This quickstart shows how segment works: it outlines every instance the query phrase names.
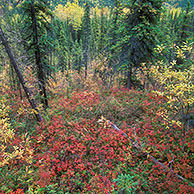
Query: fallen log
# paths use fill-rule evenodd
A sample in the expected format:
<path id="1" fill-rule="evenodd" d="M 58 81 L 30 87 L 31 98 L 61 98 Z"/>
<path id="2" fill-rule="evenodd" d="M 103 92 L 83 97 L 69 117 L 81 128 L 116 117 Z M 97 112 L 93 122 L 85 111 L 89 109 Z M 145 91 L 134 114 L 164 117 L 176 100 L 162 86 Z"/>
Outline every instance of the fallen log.
<path id="1" fill-rule="evenodd" d="M 4 35 L 3 31 L 0 25 L 0 39 L 2 43 L 5 48 L 5 49 L 10 60 L 10 62 L 14 69 L 24 90 L 27 98 L 31 106 L 34 111 L 34 113 L 36 117 L 37 121 L 41 122 L 42 118 L 40 113 L 36 105 L 35 100 L 34 100 L 30 91 L 28 87 L 27 86 L 21 71 L 15 59 L 11 49 L 5 36 Z"/>
<path id="2" fill-rule="evenodd" d="M 138 142 L 135 141 L 131 138 L 119 128 L 114 124 L 110 121 L 109 120 L 105 122 L 109 124 L 108 125 L 112 127 L 115 131 L 119 132 L 119 133 L 127 138 L 131 141 L 133 147 L 142 152 L 149 160 L 158 165 L 161 166 L 164 172 L 170 172 L 179 179 L 183 181 L 188 183 L 190 185 L 194 187 L 194 183 L 189 182 L 189 181 L 176 173 L 170 168 L 157 160 L 157 159 L 150 154 L 142 150 L 142 149 Z M 104 120 L 104 117 L 103 118 Z"/>

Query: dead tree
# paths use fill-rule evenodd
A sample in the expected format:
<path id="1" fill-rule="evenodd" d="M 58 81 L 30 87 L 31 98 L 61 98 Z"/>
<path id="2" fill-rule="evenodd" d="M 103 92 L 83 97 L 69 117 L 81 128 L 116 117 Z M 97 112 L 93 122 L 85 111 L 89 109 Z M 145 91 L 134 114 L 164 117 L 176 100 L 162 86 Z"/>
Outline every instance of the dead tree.
<path id="1" fill-rule="evenodd" d="M 3 46 L 4 46 L 10 60 L 10 62 L 14 69 L 24 90 L 27 98 L 33 110 L 36 110 L 34 111 L 37 121 L 39 121 L 39 123 L 42 119 L 41 115 L 36 105 L 35 100 L 34 100 L 30 91 L 26 84 L 26 83 L 19 67 L 20 66 L 18 66 L 13 54 L 6 38 L 4 35 L 3 31 L 0 25 L 0 39 L 2 42 Z"/>

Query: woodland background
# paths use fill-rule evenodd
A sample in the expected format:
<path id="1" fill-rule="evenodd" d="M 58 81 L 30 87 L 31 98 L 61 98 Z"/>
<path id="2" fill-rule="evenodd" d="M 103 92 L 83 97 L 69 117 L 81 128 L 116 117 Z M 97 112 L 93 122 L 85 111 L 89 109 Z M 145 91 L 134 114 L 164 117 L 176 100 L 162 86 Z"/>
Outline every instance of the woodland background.
<path id="1" fill-rule="evenodd" d="M 194 66 L 193 62 L 194 56 L 193 44 L 194 40 L 194 2 L 173 0 L 169 1 L 157 0 L 87 0 L 83 1 L 41 0 L 0 0 L 0 193 L 20 194 L 25 193 L 94 193 L 116 193 L 120 194 L 131 193 L 174 193 L 187 194 L 194 193 Z"/>

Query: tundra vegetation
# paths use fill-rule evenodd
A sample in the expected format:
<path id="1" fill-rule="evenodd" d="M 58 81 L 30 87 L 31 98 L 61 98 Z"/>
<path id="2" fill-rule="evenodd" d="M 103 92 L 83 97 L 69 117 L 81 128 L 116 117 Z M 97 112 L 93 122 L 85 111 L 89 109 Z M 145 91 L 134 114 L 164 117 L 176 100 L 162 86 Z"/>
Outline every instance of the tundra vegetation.
<path id="1" fill-rule="evenodd" d="M 63 193 L 120 194 L 136 193 L 145 194 L 155 193 L 194 194 L 194 51 L 193 47 L 194 39 L 194 6 L 193 2 L 171 0 L 167 1 L 161 0 L 79 0 L 68 1 L 56 0 L 0 0 L 0 193 L 19 194 Z"/>

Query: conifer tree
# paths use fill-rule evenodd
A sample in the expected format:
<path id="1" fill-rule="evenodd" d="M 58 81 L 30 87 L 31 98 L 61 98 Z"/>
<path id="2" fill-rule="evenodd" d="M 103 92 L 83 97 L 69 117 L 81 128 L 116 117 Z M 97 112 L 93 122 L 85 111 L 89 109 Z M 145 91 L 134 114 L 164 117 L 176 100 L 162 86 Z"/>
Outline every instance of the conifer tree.
<path id="1" fill-rule="evenodd" d="M 112 10 L 111 24 L 109 30 L 109 37 L 108 46 L 110 50 L 109 59 L 109 67 L 113 66 L 117 57 L 117 55 L 116 46 L 119 39 L 121 38 L 119 33 L 118 30 L 119 22 L 121 19 L 121 15 L 123 6 L 121 2 L 121 0 L 114 0 L 114 8 Z"/>
<path id="2" fill-rule="evenodd" d="M 178 40 L 180 45 L 181 43 L 182 45 L 182 43 L 187 41 L 189 37 L 190 38 L 191 38 L 190 42 L 192 39 L 192 33 L 191 18 L 191 7 L 190 2 L 188 2 L 186 10 L 184 14 L 184 15 L 181 27 L 180 30 L 181 28 Z"/>
<path id="3" fill-rule="evenodd" d="M 193 28 L 191 24 L 191 15 L 192 17 L 191 11 L 190 2 L 188 2 L 186 10 L 181 14 L 183 14 L 183 18 L 180 24 L 179 30 L 180 29 L 178 34 L 177 35 L 177 45 L 178 45 L 180 49 L 186 45 L 184 44 L 190 44 L 194 39 L 192 29 L 193 31 Z M 191 63 L 185 63 L 185 59 L 182 57 L 178 57 L 180 56 L 176 57 L 176 63 L 175 67 L 178 69 L 184 69 L 191 65 Z M 189 54 L 188 52 L 184 53 L 184 54 L 186 58 L 189 58 Z"/>
<path id="4" fill-rule="evenodd" d="M 120 42 L 121 51 L 120 55 L 120 59 L 127 69 L 127 87 L 130 88 L 132 87 L 132 69 L 140 67 L 141 63 L 146 62 L 152 58 L 153 58 L 153 49 L 155 44 L 155 40 L 157 32 L 157 24 L 159 17 L 162 4 L 163 0 L 132 0 L 130 4 L 130 12 L 127 13 L 124 20 L 125 24 L 125 27 L 121 29 L 123 33 L 123 38 Z"/>
<path id="5" fill-rule="evenodd" d="M 98 22 L 98 26 L 97 43 L 97 58 L 98 56 L 100 60 L 103 60 L 104 56 L 106 58 L 108 54 L 109 48 L 108 50 L 109 42 L 109 31 L 110 25 L 109 12 L 107 9 L 107 7 L 102 7 L 99 9 Z"/>
<path id="6" fill-rule="evenodd" d="M 89 45 L 91 33 L 90 18 L 90 9 L 89 4 L 90 3 L 86 2 L 85 7 L 83 19 L 82 29 L 82 33 L 83 37 L 82 36 L 83 42 L 83 61 L 85 68 L 85 78 L 87 78 L 88 61 L 89 57 Z"/>
<path id="7" fill-rule="evenodd" d="M 70 60 L 72 53 L 73 46 L 73 42 L 70 29 L 67 21 L 62 21 L 56 17 L 55 19 L 54 17 L 54 26 L 55 36 L 57 40 L 56 41 L 57 46 L 56 47 L 56 52 L 55 54 L 57 58 L 57 68 L 58 68 L 63 71 L 71 68 L 71 64 Z"/>
<path id="8" fill-rule="evenodd" d="M 83 52 L 82 47 L 83 49 L 82 42 L 83 41 L 77 42 L 79 41 L 75 41 L 73 45 L 73 50 L 72 48 L 73 56 L 73 69 L 77 70 L 78 72 L 78 74 L 80 74 L 82 66 L 82 62 L 83 58 L 82 54 Z"/>
<path id="9" fill-rule="evenodd" d="M 105 38 L 105 21 L 104 10 L 102 6 L 101 10 L 100 23 L 100 34 L 99 41 L 99 45 L 98 48 L 99 46 L 99 51 L 100 51 L 104 50 Z"/>
<path id="10" fill-rule="evenodd" d="M 23 21 L 22 23 L 23 27 L 22 31 L 24 39 L 24 44 L 30 56 L 30 59 L 35 62 L 36 66 L 38 82 L 39 82 L 40 95 L 42 100 L 41 100 L 44 107 L 48 107 L 48 102 L 46 88 L 46 79 L 47 75 L 49 75 L 51 70 L 49 65 L 48 64 L 48 54 L 46 50 L 51 44 L 47 36 L 48 35 L 48 31 L 50 27 L 51 11 L 50 12 L 49 6 L 46 0 L 25 0 L 22 4 L 21 8 L 24 12 Z"/>
<path id="11" fill-rule="evenodd" d="M 98 42 L 100 31 L 100 25 L 99 18 L 96 12 L 96 9 L 94 9 L 93 18 L 91 20 L 91 54 L 92 58 L 95 58 L 97 56 L 98 50 Z"/>
<path id="12" fill-rule="evenodd" d="M 181 8 L 169 7 L 164 6 L 161 13 L 160 21 L 158 26 L 159 32 L 157 36 L 158 42 L 158 44 L 159 54 L 156 53 L 157 57 L 161 60 L 165 61 L 170 64 L 170 62 L 171 62 L 176 59 L 175 48 L 178 41 L 178 33 L 180 33 L 181 24 L 180 26 L 182 15 L 182 10 Z"/>
<path id="13" fill-rule="evenodd" d="M 190 55 L 185 49 L 186 45 L 189 46 L 193 41 L 192 12 L 190 8 L 190 3 L 188 3 L 186 10 L 183 9 L 179 7 L 178 8 L 172 7 L 164 8 L 163 11 L 159 26 L 160 30 L 160 35 L 158 36 L 160 47 L 162 50 L 160 57 L 163 59 L 161 60 L 166 60 L 170 64 L 174 59 L 177 63 L 173 66 L 178 70 L 187 68 L 191 64 L 188 60 Z M 177 55 L 177 49 L 182 52 L 183 52 L 186 58 Z"/>

